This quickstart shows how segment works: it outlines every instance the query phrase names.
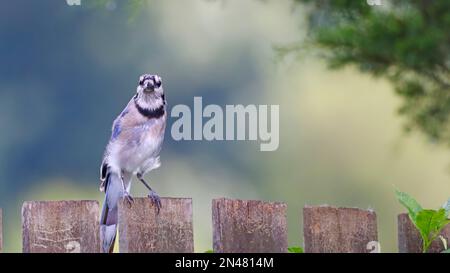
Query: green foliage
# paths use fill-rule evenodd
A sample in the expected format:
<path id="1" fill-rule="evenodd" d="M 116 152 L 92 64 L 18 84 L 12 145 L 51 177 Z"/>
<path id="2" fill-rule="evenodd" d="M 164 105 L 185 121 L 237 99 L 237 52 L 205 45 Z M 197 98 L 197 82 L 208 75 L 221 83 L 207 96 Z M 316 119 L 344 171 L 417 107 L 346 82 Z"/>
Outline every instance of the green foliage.
<path id="1" fill-rule="evenodd" d="M 303 248 L 294 246 L 295 247 L 288 247 L 288 252 L 291 253 L 304 253 L 304 252 Z"/>
<path id="2" fill-rule="evenodd" d="M 442 230 L 446 225 L 450 223 L 448 216 L 450 207 L 447 200 L 443 207 L 437 210 L 425 209 L 422 208 L 417 201 L 406 193 L 396 190 L 396 195 L 399 202 L 407 208 L 409 217 L 418 230 L 421 236 L 422 240 L 422 250 L 424 253 L 427 252 L 432 243 L 439 235 Z M 442 236 L 440 240 L 443 240 L 444 247 L 447 252 L 447 245 L 445 240 Z"/>
<path id="3" fill-rule="evenodd" d="M 418 213 L 422 210 L 423 210 L 419 203 L 413 198 L 406 193 L 396 190 L 396 194 L 397 198 L 403 206 L 405 206 L 408 210 L 408 212 L 411 218 L 414 219 L 416 218 Z"/>
<path id="4" fill-rule="evenodd" d="M 207 250 L 203 253 L 214 253 L 213 250 L 209 249 L 211 250 Z"/>
<path id="5" fill-rule="evenodd" d="M 364 72 L 390 80 L 393 84 L 398 95 L 403 98 L 403 104 L 398 112 L 408 118 L 405 126 L 406 130 L 417 129 L 423 132 L 434 140 L 450 144 L 450 9 L 450 1 L 432 1 L 414 0 L 382 1 L 382 6 L 369 6 L 365 1 L 343 0 L 294 0 L 294 2 L 306 4 L 309 9 L 309 32 L 307 43 L 312 45 L 321 56 L 325 58 L 331 68 L 340 68 L 347 65 L 354 65 Z M 289 46 L 283 51 L 298 52 L 305 47 L 297 46 Z"/>
<path id="6" fill-rule="evenodd" d="M 423 251 L 426 252 L 430 246 L 433 241 L 438 237 L 441 230 L 450 222 L 447 218 L 445 214 L 446 214 L 444 209 L 440 209 L 438 210 L 423 210 L 418 213 L 416 217 L 415 224 L 419 231 L 421 235 L 423 242 Z"/>

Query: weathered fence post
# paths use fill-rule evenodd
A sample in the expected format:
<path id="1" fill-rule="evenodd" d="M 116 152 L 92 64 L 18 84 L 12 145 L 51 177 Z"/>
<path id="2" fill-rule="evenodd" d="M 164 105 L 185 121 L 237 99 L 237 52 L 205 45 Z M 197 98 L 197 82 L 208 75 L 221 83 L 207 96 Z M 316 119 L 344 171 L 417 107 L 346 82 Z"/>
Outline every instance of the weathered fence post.
<path id="1" fill-rule="evenodd" d="M 268 202 L 249 200 L 234 200 L 223 198 L 218 199 L 214 199 L 212 203 L 213 233 L 213 248 L 214 252 L 223 253 L 233 252 L 237 253 L 254 252 L 287 252 L 287 223 L 286 216 L 287 204 L 279 202 Z"/>
<path id="2" fill-rule="evenodd" d="M 305 252 L 316 253 L 352 253 L 377 252 L 379 246 L 378 244 L 376 214 L 374 211 L 355 208 L 339 208 L 328 206 L 305 206 L 303 210 L 304 228 L 304 236 Z"/>
<path id="3" fill-rule="evenodd" d="M 410 219 L 407 213 L 403 213 L 398 215 L 398 245 L 400 253 L 422 253 L 422 240 L 419 232 Z M 428 252 L 437 253 L 443 251 L 444 247 L 442 242 L 438 237 L 431 245 Z M 450 244 L 450 223 L 442 230 L 441 234 Z"/>
<path id="4" fill-rule="evenodd" d="M 152 204 L 150 198 L 136 198 L 130 207 L 123 199 L 119 204 L 118 228 L 119 230 L 119 249 L 121 253 L 152 252 L 169 252 L 188 253 L 194 251 L 193 242 L 192 198 L 161 198 L 162 207 L 158 215 L 155 207 Z"/>
<path id="5" fill-rule="evenodd" d="M 2 224 L 3 226 L 2 219 L 2 210 L 0 207 L 0 252 L 2 252 L 3 248 L 3 235 L 2 231 L 3 233 Z"/>
<path id="6" fill-rule="evenodd" d="M 22 218 L 23 252 L 39 252 L 54 253 L 58 252 L 85 253 L 94 253 L 100 251 L 99 227 L 99 206 L 97 201 L 81 200 L 83 201 L 35 201 L 25 202 L 22 207 Z"/>

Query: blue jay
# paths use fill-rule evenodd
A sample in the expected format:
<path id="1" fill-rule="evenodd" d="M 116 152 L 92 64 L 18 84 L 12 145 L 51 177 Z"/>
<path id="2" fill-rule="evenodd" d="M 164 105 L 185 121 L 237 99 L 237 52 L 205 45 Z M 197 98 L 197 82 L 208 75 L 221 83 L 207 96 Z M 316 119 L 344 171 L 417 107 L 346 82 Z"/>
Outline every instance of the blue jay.
<path id="1" fill-rule="evenodd" d="M 143 178 L 146 173 L 160 166 L 160 153 L 163 142 L 167 116 L 166 103 L 161 78 L 157 75 L 144 74 L 140 76 L 136 94 L 130 101 L 118 117 L 114 120 L 110 140 L 106 148 L 100 170 L 100 190 L 106 192 L 100 220 L 100 232 L 103 252 L 112 252 L 116 235 L 118 215 L 117 207 L 119 200 L 123 197 L 130 206 L 133 201 L 130 191 L 132 176 L 135 175 L 150 191 L 149 197 L 159 213 L 161 202 L 159 197 Z"/>

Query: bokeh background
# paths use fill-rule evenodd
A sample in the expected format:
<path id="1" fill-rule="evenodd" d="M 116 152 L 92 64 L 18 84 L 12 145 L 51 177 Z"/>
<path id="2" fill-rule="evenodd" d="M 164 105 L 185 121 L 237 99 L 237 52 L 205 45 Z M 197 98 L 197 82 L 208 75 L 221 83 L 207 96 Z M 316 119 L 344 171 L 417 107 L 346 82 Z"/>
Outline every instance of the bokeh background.
<path id="1" fill-rule="evenodd" d="M 96 199 L 102 202 L 103 195 L 99 191 L 99 167 L 112 122 L 134 93 L 139 74 L 146 72 L 162 75 L 169 105 L 182 104 L 193 105 L 193 96 L 203 96 L 203 104 L 280 104 L 280 146 L 276 152 L 260 152 L 258 142 L 240 141 L 173 141 L 170 136 L 170 119 L 165 143 L 162 153 L 162 166 L 147 176 L 161 196 L 193 197 L 194 203 L 194 227 L 195 251 L 202 252 L 212 248 L 211 215 L 211 198 L 221 197 L 285 201 L 288 205 L 289 245 L 294 246 L 303 245 L 301 210 L 305 204 L 315 205 L 324 204 L 375 209 L 378 214 L 379 234 L 382 252 L 397 252 L 396 215 L 403 210 L 394 197 L 395 188 L 408 192 L 426 207 L 439 207 L 450 195 L 449 169 L 450 159 L 448 148 L 433 142 L 419 133 L 405 134 L 402 126 L 404 119 L 396 113 L 401 102 L 388 81 L 363 74 L 351 66 L 340 70 L 329 70 L 323 60 L 313 55 L 280 58 L 276 47 L 300 42 L 307 34 L 307 8 L 291 1 L 220 1 L 192 0 L 150 1 L 146 4 L 134 6 L 122 1 L 81 1 L 81 6 L 70 6 L 64 1 L 0 1 L 0 206 L 4 211 L 4 251 L 21 252 L 21 229 L 20 210 L 24 200 Z M 133 183 L 133 196 L 145 196 L 147 191 L 138 183 Z"/>

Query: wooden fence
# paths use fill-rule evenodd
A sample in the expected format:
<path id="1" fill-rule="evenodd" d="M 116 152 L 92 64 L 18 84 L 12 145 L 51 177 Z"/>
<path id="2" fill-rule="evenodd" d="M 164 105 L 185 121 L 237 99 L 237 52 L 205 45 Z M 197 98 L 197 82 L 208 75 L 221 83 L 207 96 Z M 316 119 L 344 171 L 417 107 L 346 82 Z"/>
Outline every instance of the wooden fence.
<path id="1" fill-rule="evenodd" d="M 82 200 L 84 201 L 40 201 L 24 202 L 22 209 L 22 226 L 23 252 L 99 252 L 101 244 L 99 234 L 99 205 L 97 201 Z M 288 245 L 287 234 L 287 207 L 285 203 L 220 198 L 212 200 L 213 251 L 221 253 L 266 252 L 287 252 Z M 118 226 L 119 252 L 194 252 L 192 200 L 188 198 L 162 198 L 162 209 L 158 215 L 148 198 L 136 198 L 132 206 L 125 203 L 119 203 Z M 304 246 L 305 252 L 379 252 L 376 213 L 372 210 L 365 210 L 354 208 L 339 208 L 328 206 L 304 206 L 303 211 L 303 222 Z M 399 252 L 421 252 L 421 240 L 419 234 L 406 214 L 399 214 L 398 219 L 398 240 Z M 443 250 L 442 243 L 435 241 L 430 249 L 431 253 Z M 450 238 L 450 224 L 443 230 L 442 234 L 448 241 Z M 2 212 L 0 208 L 0 251 L 2 247 Z"/>

